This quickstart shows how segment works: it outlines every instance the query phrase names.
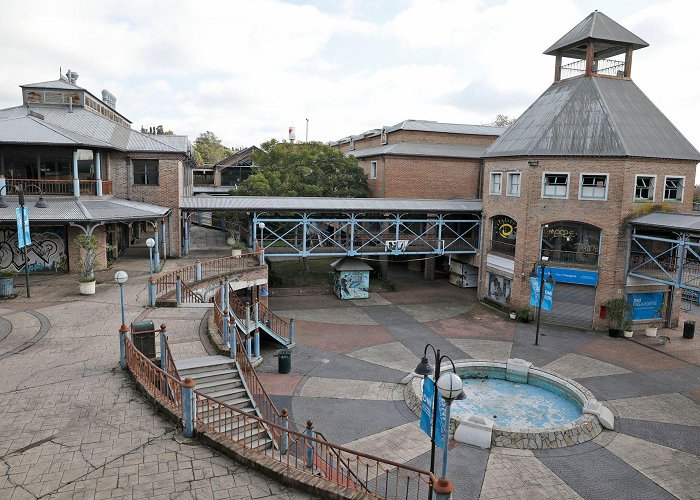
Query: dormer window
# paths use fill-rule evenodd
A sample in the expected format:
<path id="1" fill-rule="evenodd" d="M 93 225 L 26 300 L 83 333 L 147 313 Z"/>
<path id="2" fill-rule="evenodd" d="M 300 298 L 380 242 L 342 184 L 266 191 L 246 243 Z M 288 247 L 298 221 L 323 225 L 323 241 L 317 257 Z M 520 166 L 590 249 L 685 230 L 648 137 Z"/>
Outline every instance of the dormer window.
<path id="1" fill-rule="evenodd" d="M 386 128 L 382 128 L 380 139 L 380 141 L 381 145 L 385 145 L 388 143 L 388 139 L 387 135 Z"/>
<path id="2" fill-rule="evenodd" d="M 350 151 L 354 151 L 355 149 L 355 142 L 354 138 L 351 138 L 349 142 L 349 149 Z"/>

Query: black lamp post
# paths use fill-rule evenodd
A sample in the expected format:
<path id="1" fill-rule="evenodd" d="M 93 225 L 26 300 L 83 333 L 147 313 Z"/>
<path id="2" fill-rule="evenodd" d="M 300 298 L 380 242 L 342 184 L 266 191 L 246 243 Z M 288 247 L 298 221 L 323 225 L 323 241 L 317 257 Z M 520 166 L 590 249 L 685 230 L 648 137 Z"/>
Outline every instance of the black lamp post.
<path id="1" fill-rule="evenodd" d="M 423 355 L 420 362 L 414 371 L 418 375 L 422 375 L 424 380 L 434 372 L 434 378 L 435 384 L 433 398 L 431 428 L 431 449 L 430 472 L 434 474 L 435 470 L 435 446 L 436 448 L 435 437 L 437 420 L 438 392 L 437 381 L 440 376 L 440 365 L 443 359 L 449 360 L 455 371 L 455 365 L 451 358 L 446 355 L 440 355 L 440 350 L 436 348 L 429 343 L 425 346 Z M 432 350 L 435 357 L 434 361 L 435 365 L 434 371 L 428 360 L 427 353 L 429 346 Z M 432 499 L 433 485 L 430 483 L 429 490 L 428 499 Z M 456 399 L 460 400 L 466 397 L 462 391 Z M 445 431 L 449 437 L 449 421 Z"/>
<path id="2" fill-rule="evenodd" d="M 534 264 L 533 263 L 533 268 L 529 275 L 530 278 L 537 278 L 539 274 L 540 281 L 539 292 L 539 297 L 537 311 L 536 334 L 535 345 L 538 345 L 541 312 L 544 293 L 544 283 L 552 284 L 556 283 L 552 275 L 551 270 L 546 280 L 544 278 L 546 266 L 549 259 L 547 256 L 542 256 L 541 260 Z"/>
<path id="3" fill-rule="evenodd" d="M 5 184 L 0 187 L 0 208 L 8 208 L 9 206 L 6 202 L 2 193 L 4 189 L 7 195 L 10 187 L 17 193 L 19 205 L 21 209 L 21 231 L 26 234 L 25 220 L 24 216 L 25 200 L 25 196 L 23 188 L 21 185 L 13 185 Z M 25 277 L 26 293 L 26 297 L 30 299 L 30 289 L 28 263 L 27 246 L 26 241 L 23 250 L 23 254 Z M 40 194 L 38 201 L 33 205 L 37 208 L 47 208 L 48 204 L 43 197 L 43 192 L 39 186 L 35 184 L 29 184 L 25 187 L 33 187 L 39 190 Z"/>

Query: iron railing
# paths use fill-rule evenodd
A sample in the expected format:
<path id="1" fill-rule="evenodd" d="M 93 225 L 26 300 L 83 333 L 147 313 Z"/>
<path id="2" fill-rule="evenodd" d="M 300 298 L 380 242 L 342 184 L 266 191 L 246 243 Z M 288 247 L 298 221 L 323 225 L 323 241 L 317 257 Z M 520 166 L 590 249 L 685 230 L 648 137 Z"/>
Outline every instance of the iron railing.
<path id="1" fill-rule="evenodd" d="M 21 187 L 23 191 L 29 194 L 39 193 L 35 186 L 39 188 L 44 195 L 53 196 L 74 196 L 74 190 L 73 179 L 31 179 L 9 178 L 6 183 L 16 186 Z M 79 184 L 80 194 L 86 196 L 97 196 L 97 184 L 101 182 L 103 196 L 112 194 L 112 180 L 91 180 L 79 179 Z"/>
<path id="2" fill-rule="evenodd" d="M 515 243 L 511 243 L 505 242 L 501 240 L 495 239 L 491 239 L 491 251 L 509 256 L 515 256 Z"/>
<path id="3" fill-rule="evenodd" d="M 593 59 L 592 73 L 613 76 L 624 76 L 625 61 L 610 59 Z M 585 73 L 586 65 L 586 61 L 582 59 L 561 66 L 561 78 L 563 79 L 582 75 Z"/>
<path id="4" fill-rule="evenodd" d="M 598 267 L 599 255 L 597 252 L 593 253 L 569 251 L 542 249 L 542 255 L 548 257 L 550 263 L 563 263 L 589 267 Z"/>

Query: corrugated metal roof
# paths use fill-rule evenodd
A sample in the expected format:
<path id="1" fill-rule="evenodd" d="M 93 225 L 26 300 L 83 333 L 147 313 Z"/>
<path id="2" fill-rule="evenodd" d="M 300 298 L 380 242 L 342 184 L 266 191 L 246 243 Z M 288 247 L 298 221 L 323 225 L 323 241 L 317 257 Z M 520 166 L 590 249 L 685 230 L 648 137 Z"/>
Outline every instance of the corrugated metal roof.
<path id="1" fill-rule="evenodd" d="M 649 44 L 601 12 L 595 11 L 584 19 L 543 53 L 550 55 L 554 55 L 558 50 L 578 45 L 590 38 L 593 39 L 619 43 L 621 46 L 626 45 L 630 45 L 635 49 L 646 47 Z M 617 52 L 618 53 L 624 52 L 624 47 Z M 606 56 L 615 55 L 614 53 L 610 53 Z"/>
<path id="2" fill-rule="evenodd" d="M 182 197 L 181 208 L 185 210 L 201 211 L 218 210 L 275 211 L 293 210 L 331 212 L 355 211 L 364 212 L 426 212 L 469 213 L 481 211 L 483 205 L 482 200 L 432 200 L 377 198 L 325 198 L 303 197 L 254 197 L 232 196 L 207 196 Z"/>
<path id="3" fill-rule="evenodd" d="M 20 85 L 20 87 L 25 88 L 35 88 L 50 89 L 73 90 L 85 90 L 81 87 L 67 81 L 63 79 L 58 80 L 49 81 L 43 82 L 33 83 Z"/>
<path id="4" fill-rule="evenodd" d="M 696 231 L 700 232 L 700 215 L 692 214 L 684 214 L 664 212 L 656 212 L 641 217 L 634 220 L 630 223 L 637 225 L 652 226 L 679 230 L 692 231 Z"/>
<path id="5" fill-rule="evenodd" d="M 155 205 L 116 198 L 102 199 L 77 199 L 47 198 L 48 208 L 38 208 L 34 207 L 35 200 L 31 196 L 27 196 L 26 204 L 30 209 L 30 221 L 37 222 L 87 222 L 137 220 L 151 219 L 165 216 L 170 212 L 169 208 Z M 0 208 L 0 222 L 15 222 L 15 209 L 18 205 L 17 197 L 4 197 L 9 208 Z"/>
<path id="6" fill-rule="evenodd" d="M 484 153 L 484 157 L 533 156 L 572 156 L 633 157 L 700 160 L 700 154 L 638 87 L 630 80 L 610 78 L 578 77 L 555 83 L 522 114 Z"/>
<path id="7" fill-rule="evenodd" d="M 422 120 L 406 120 L 392 126 L 386 127 L 387 133 L 399 130 L 445 133 L 460 134 L 500 136 L 506 129 L 503 127 L 498 127 L 482 125 L 456 124 Z"/>
<path id="8" fill-rule="evenodd" d="M 94 139 L 90 137 L 83 136 L 57 126 L 47 123 L 40 119 L 30 116 L 6 119 L 0 119 L 0 143 L 30 144 L 53 145 L 79 145 L 95 147 L 111 147 L 111 145 Z"/>
<path id="9" fill-rule="evenodd" d="M 481 158 L 487 146 L 471 145 L 437 144 L 400 142 L 402 143 L 389 144 L 371 148 L 353 150 L 346 153 L 352 155 L 358 158 L 362 158 L 371 156 L 386 155 L 426 156 L 435 157 L 470 158 Z"/>
<path id="10" fill-rule="evenodd" d="M 356 258 L 346 256 L 339 259 L 330 264 L 330 267 L 336 271 L 372 271 L 372 267 L 364 261 Z"/>
<path id="11" fill-rule="evenodd" d="M 136 131 L 101 116 L 81 107 L 74 107 L 71 113 L 66 106 L 19 106 L 0 110 L 0 120 L 25 116 L 25 118 L 31 110 L 43 116 L 43 120 L 33 119 L 73 140 L 73 143 L 56 142 L 60 144 L 91 145 L 97 147 L 105 147 L 125 151 L 161 152 L 166 153 L 187 153 L 189 149 L 189 142 L 185 136 L 154 136 Z M 46 144 L 45 132 L 39 133 L 40 129 L 27 124 L 23 142 Z M 18 142 L 10 139 L 16 135 L 8 124 L 0 133 L 0 142 Z M 36 136 L 31 135 L 31 131 L 38 132 Z M 28 127 L 33 127 L 30 131 Z"/>

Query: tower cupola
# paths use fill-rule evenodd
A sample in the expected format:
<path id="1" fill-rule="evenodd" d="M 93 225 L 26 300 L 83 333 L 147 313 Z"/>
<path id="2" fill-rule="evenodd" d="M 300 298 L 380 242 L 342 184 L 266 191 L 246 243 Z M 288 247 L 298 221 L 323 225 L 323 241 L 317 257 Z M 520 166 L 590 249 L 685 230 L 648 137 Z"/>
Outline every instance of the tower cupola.
<path id="1" fill-rule="evenodd" d="M 556 56 L 555 69 L 555 82 L 565 79 L 580 76 L 590 77 L 599 76 L 630 79 L 631 75 L 632 54 L 634 50 L 647 47 L 648 43 L 602 13 L 596 10 L 583 20 L 543 53 Z"/>

